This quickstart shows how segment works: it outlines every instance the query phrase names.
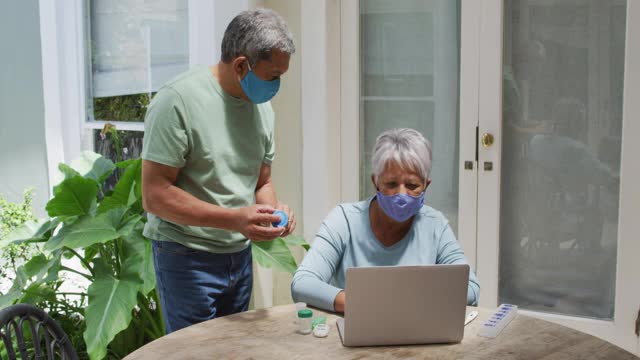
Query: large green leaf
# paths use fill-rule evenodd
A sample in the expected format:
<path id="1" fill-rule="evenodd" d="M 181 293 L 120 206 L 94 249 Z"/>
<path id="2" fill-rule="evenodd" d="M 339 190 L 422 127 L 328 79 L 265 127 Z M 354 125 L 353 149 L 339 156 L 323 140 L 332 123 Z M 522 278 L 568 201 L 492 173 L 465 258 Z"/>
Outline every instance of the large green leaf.
<path id="1" fill-rule="evenodd" d="M 58 249 L 65 246 L 73 249 L 83 247 L 88 247 L 97 243 L 103 243 L 129 234 L 135 225 L 141 218 L 138 214 L 128 219 L 122 219 L 127 209 L 123 208 L 117 208 L 96 216 L 85 216 L 73 223 L 65 226 L 53 237 L 46 243 L 44 249 L 50 251 Z"/>
<path id="2" fill-rule="evenodd" d="M 51 233 L 60 222 L 56 219 L 51 220 L 40 219 L 36 220 L 29 220 L 7 234 L 0 240 L 0 249 L 12 243 L 33 242 L 39 242 L 48 239 L 51 235 Z"/>
<path id="3" fill-rule="evenodd" d="M 123 160 L 115 163 L 115 166 L 120 169 L 125 169 L 136 162 L 141 162 L 141 159 L 137 158 L 139 159 L 133 159 Z"/>
<path id="4" fill-rule="evenodd" d="M 16 301 L 34 303 L 41 299 L 45 298 L 49 299 L 53 290 L 44 284 L 58 279 L 58 274 L 61 267 L 61 252 L 55 252 L 48 258 L 41 254 L 34 256 L 26 263 L 18 268 L 14 282 L 10 290 L 4 295 L 0 297 L 0 308 L 3 308 L 16 302 Z"/>
<path id="5" fill-rule="evenodd" d="M 63 176 L 62 180 L 71 178 L 77 176 L 82 176 L 82 174 L 81 174 L 70 166 L 66 164 L 62 163 L 61 162 L 58 166 L 59 171 L 61 172 Z"/>
<path id="6" fill-rule="evenodd" d="M 88 291 L 89 300 L 87 308 L 85 309 L 86 329 L 83 336 L 87 346 L 87 351 L 91 359 L 103 359 L 107 352 L 107 346 L 119 332 L 127 328 L 131 320 L 132 311 L 137 304 L 137 293 L 143 284 L 141 279 L 131 274 L 126 274 L 118 278 L 107 272 L 99 271 L 96 275 L 96 280 L 89 286 Z"/>
<path id="7" fill-rule="evenodd" d="M 121 207 L 128 207 L 133 205 L 141 199 L 141 190 L 140 186 L 141 182 L 141 159 L 136 159 L 135 161 L 131 161 L 125 171 L 120 178 L 114 189 L 113 193 L 103 199 L 98 208 L 98 213 L 102 213 L 114 208 Z M 143 211 L 139 207 L 136 211 Z"/>
<path id="8" fill-rule="evenodd" d="M 124 238 L 122 253 L 123 262 L 121 271 L 124 273 L 132 273 L 137 275 L 143 280 L 144 284 L 141 292 L 146 295 L 155 288 L 156 283 L 151 246 L 151 241 L 142 235 L 144 224 L 143 222 L 139 222 L 131 233 Z"/>
<path id="9" fill-rule="evenodd" d="M 99 252 L 100 248 L 100 244 L 94 244 L 94 245 L 87 247 L 83 248 L 84 253 L 84 257 L 87 261 L 91 261 Z"/>
<path id="10" fill-rule="evenodd" d="M 36 282 L 48 282 L 57 280 L 61 265 L 61 252 L 54 252 L 51 257 L 47 258 L 45 255 L 41 254 L 34 256 L 26 263 L 24 265 L 25 274 Z"/>
<path id="11" fill-rule="evenodd" d="M 310 247 L 310 245 L 305 241 L 304 237 L 300 236 L 293 235 L 289 235 L 283 239 L 288 246 L 299 246 L 303 247 L 306 251 L 309 251 Z"/>
<path id="12" fill-rule="evenodd" d="M 19 298 L 19 303 L 26 303 L 36 305 L 44 300 L 51 302 L 56 301 L 56 292 L 52 287 L 42 283 L 32 283 L 28 288 L 24 290 L 23 295 Z"/>
<path id="13" fill-rule="evenodd" d="M 16 277 L 12 286 L 6 293 L 0 296 L 0 310 L 15 303 L 22 296 L 23 292 L 27 285 L 28 277 L 25 273 L 23 268 L 19 267 L 16 273 Z"/>
<path id="14" fill-rule="evenodd" d="M 74 169 L 79 173 L 86 178 L 92 179 L 101 184 L 112 172 L 116 168 L 112 161 L 96 153 L 88 151 L 84 151 L 79 158 L 72 161 L 71 166 Z"/>
<path id="15" fill-rule="evenodd" d="M 261 241 L 259 242 L 255 241 L 251 242 L 252 246 L 252 253 L 253 259 L 257 261 L 258 264 L 266 268 L 277 268 L 283 271 L 293 274 L 297 268 L 297 264 L 284 240 L 282 238 L 278 238 L 271 241 Z"/>
<path id="16" fill-rule="evenodd" d="M 88 215 L 95 212 L 96 202 L 96 198 L 98 191 L 98 186 L 96 181 L 78 176 L 74 176 L 65 180 L 54 189 L 54 197 L 47 203 L 46 208 L 49 216 L 53 217 L 64 216 L 62 217 Z"/>

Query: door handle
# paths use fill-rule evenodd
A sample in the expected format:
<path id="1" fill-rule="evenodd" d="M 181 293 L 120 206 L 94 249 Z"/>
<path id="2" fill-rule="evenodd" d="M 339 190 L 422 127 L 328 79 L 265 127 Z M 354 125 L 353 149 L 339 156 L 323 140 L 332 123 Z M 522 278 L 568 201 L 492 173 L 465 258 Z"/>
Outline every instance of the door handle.
<path id="1" fill-rule="evenodd" d="M 481 142 L 484 147 L 490 147 L 494 142 L 494 136 L 490 133 L 484 133 L 481 138 Z"/>

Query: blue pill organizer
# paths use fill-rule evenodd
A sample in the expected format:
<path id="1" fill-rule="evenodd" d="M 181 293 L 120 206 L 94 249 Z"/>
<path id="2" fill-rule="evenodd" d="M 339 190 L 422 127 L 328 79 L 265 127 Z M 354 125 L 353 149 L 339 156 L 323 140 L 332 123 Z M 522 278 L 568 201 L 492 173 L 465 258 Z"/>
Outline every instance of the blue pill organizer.
<path id="1" fill-rule="evenodd" d="M 517 306 L 510 304 L 501 304 L 496 312 L 487 320 L 482 324 L 478 332 L 478 336 L 486 337 L 491 338 L 495 338 L 508 324 L 517 314 Z"/>
<path id="2" fill-rule="evenodd" d="M 276 210 L 273 214 L 273 215 L 280 216 L 281 218 L 279 222 L 274 222 L 271 224 L 275 227 L 283 227 L 287 226 L 288 222 L 288 217 L 286 213 L 284 211 L 280 210 Z"/>

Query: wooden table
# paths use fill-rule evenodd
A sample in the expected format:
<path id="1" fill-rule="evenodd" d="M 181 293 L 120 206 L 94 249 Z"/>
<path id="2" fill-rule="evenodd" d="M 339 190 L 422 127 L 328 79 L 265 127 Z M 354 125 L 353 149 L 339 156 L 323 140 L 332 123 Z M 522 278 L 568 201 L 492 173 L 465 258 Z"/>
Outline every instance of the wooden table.
<path id="1" fill-rule="evenodd" d="M 479 317 L 466 327 L 463 342 L 456 344 L 408 346 L 394 346 L 349 348 L 342 345 L 335 323 L 337 315 L 314 310 L 314 315 L 326 315 L 331 329 L 328 337 L 324 338 L 298 334 L 295 322 L 295 305 L 285 305 L 271 308 L 245 312 L 204 322 L 173 333 L 148 344 L 129 355 L 124 359 L 218 359 L 223 358 L 246 359 L 310 359 L 315 358 L 332 359 L 336 358 L 359 359 L 405 358 L 434 359 L 607 359 L 639 359 L 633 355 L 605 341 L 578 331 L 549 322 L 522 315 L 518 315 L 495 340 L 476 336 L 481 323 L 492 315 L 492 311 L 479 308 L 471 308 L 479 311 Z"/>

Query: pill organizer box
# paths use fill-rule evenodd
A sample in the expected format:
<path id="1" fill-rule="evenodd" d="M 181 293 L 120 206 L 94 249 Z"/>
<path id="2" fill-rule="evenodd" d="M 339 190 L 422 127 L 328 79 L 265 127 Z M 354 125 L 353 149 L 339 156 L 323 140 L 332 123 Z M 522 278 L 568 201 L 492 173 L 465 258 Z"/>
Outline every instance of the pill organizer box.
<path id="1" fill-rule="evenodd" d="M 517 306 L 509 304 L 501 304 L 498 308 L 496 312 L 487 320 L 482 324 L 478 332 L 478 335 L 483 337 L 494 338 L 500 333 L 517 314 Z"/>

